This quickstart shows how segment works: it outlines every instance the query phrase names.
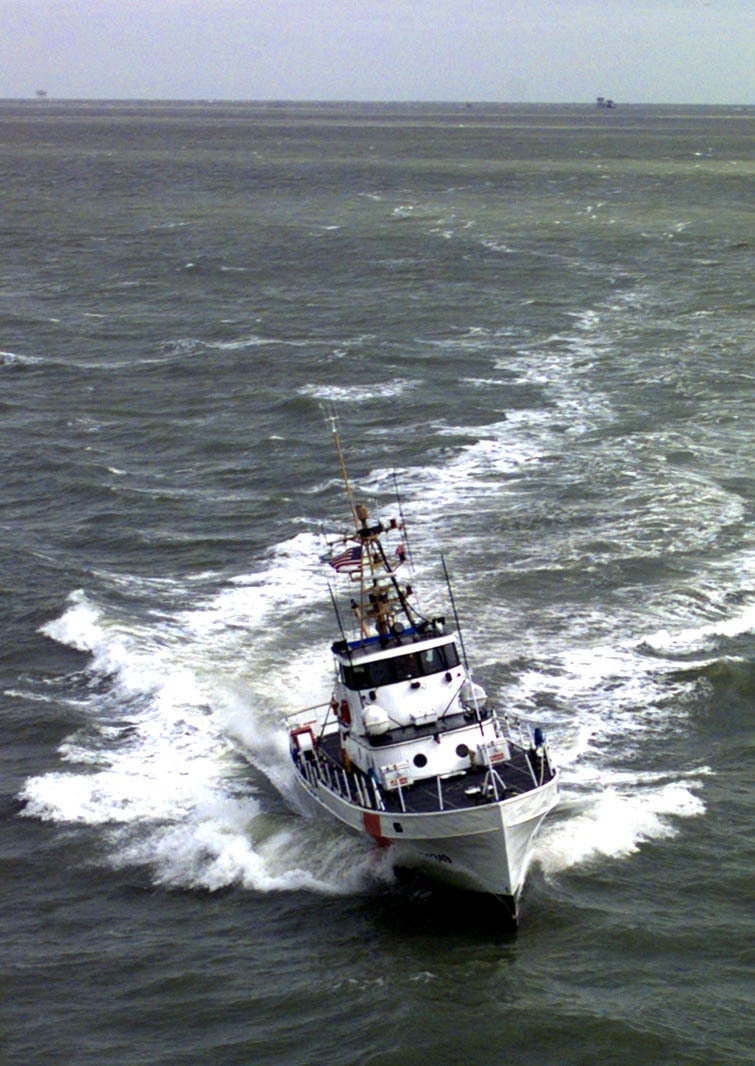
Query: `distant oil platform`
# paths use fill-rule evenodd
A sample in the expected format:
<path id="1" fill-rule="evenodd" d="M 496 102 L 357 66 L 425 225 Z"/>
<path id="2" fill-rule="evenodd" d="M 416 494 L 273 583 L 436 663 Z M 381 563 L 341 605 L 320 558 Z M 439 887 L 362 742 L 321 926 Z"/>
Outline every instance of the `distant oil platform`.
<path id="1" fill-rule="evenodd" d="M 598 109 L 613 109 L 617 107 L 617 105 L 612 99 L 603 97 L 604 96 L 598 96 L 596 101 Z"/>

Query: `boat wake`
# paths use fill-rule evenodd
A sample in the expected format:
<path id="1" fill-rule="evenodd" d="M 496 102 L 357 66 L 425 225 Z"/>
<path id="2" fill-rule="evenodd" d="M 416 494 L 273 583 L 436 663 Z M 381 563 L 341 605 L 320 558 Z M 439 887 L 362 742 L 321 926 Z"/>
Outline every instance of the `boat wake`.
<path id="1" fill-rule="evenodd" d="M 59 746 L 63 768 L 27 779 L 20 796 L 24 815 L 68 826 L 96 829 L 98 858 L 117 868 L 133 865 L 147 866 L 156 885 L 213 891 L 235 885 L 259 892 L 305 890 L 328 894 L 358 892 L 381 874 L 368 850 L 323 827 L 312 849 L 312 829 L 285 803 L 293 794 L 285 731 L 274 709 L 280 694 L 257 683 L 257 697 L 245 694 L 226 657 L 236 642 L 244 614 L 267 614 L 254 583 L 225 592 L 204 608 L 155 627 L 141 627 L 118 621 L 82 591 L 74 593 L 63 616 L 43 628 L 46 636 L 90 655 L 86 688 L 71 695 L 71 706 L 83 723 Z M 234 624 L 225 633 L 221 617 Z"/>
<path id="2" fill-rule="evenodd" d="M 69 701 L 70 714 L 81 724 L 60 745 L 61 768 L 27 779 L 20 797 L 26 817 L 96 830 L 95 859 L 119 867 L 145 865 L 156 885 L 213 891 L 234 885 L 260 892 L 305 890 L 326 894 L 359 892 L 391 874 L 362 841 L 297 815 L 283 714 L 327 697 L 330 682 L 327 656 L 297 611 L 297 603 L 324 597 L 314 538 L 302 533 L 274 550 L 263 571 L 239 579 L 194 608 L 155 622 L 120 617 L 85 592 L 75 592 L 62 616 L 43 628 L 47 637 L 89 655 L 85 686 L 78 677 L 69 679 L 68 693 L 43 698 Z M 562 804 L 538 837 L 533 860 L 550 876 L 587 863 L 622 859 L 647 841 L 673 836 L 682 819 L 702 815 L 706 766 L 673 766 L 666 772 L 647 772 L 641 748 L 684 716 L 684 692 L 695 680 L 667 680 L 693 649 L 699 658 L 705 641 L 718 652 L 717 641 L 752 627 L 749 607 L 736 616 L 672 633 L 658 631 L 616 647 L 573 649 L 556 661 L 535 663 L 518 671 L 500 690 L 507 700 L 548 727 L 562 774 Z M 288 671 L 279 672 L 281 641 L 285 641 Z"/>
<path id="3" fill-rule="evenodd" d="M 692 724 L 689 717 L 699 701 L 700 687 L 721 676 L 725 685 L 735 665 L 746 661 L 738 654 L 740 637 L 750 638 L 755 629 L 755 607 L 747 602 L 731 613 L 718 604 L 718 619 L 649 633 L 640 639 L 626 640 L 611 648 L 573 649 L 549 672 L 522 673 L 518 680 L 518 700 L 534 709 L 545 698 L 568 701 L 578 711 L 570 745 L 563 736 L 558 748 L 564 781 L 561 810 L 544 828 L 535 847 L 535 858 L 546 874 L 555 874 L 586 863 L 632 855 L 646 841 L 672 838 L 679 831 L 681 820 L 705 814 L 704 786 L 712 771 L 707 764 L 694 764 L 682 753 L 683 739 Z M 649 747 L 664 752 L 664 770 L 642 768 Z"/>

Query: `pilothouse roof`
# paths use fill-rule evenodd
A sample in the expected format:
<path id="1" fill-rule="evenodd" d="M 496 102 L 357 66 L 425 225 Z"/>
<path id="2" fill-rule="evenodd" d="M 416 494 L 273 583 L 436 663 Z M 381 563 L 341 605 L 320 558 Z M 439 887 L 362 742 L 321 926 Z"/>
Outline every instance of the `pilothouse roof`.
<path id="1" fill-rule="evenodd" d="M 454 633 L 446 633 L 442 631 L 442 619 L 437 619 L 433 627 L 428 627 L 426 634 L 420 634 L 415 630 L 405 631 L 398 637 L 371 637 L 366 640 L 349 642 L 339 641 L 333 644 L 332 651 L 337 658 L 344 663 L 365 662 L 376 659 L 397 657 L 428 648 L 455 643 Z"/>

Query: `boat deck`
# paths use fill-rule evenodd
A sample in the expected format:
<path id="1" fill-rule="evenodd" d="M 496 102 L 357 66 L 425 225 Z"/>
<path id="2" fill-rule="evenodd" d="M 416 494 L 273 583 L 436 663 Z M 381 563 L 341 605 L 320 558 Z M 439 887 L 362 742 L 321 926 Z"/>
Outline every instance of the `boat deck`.
<path id="1" fill-rule="evenodd" d="M 493 770 L 481 766 L 446 776 L 422 779 L 400 789 L 377 788 L 371 777 L 354 767 L 347 773 L 340 757 L 340 740 L 337 734 L 321 736 L 318 747 L 320 762 L 312 764 L 319 767 L 318 775 L 324 784 L 343 795 L 351 795 L 350 784 L 354 785 L 355 797 L 360 806 L 395 814 L 429 813 L 445 810 L 463 809 L 508 798 L 534 789 L 550 780 L 554 775 L 547 760 L 512 744 L 510 759 L 495 766 Z"/>

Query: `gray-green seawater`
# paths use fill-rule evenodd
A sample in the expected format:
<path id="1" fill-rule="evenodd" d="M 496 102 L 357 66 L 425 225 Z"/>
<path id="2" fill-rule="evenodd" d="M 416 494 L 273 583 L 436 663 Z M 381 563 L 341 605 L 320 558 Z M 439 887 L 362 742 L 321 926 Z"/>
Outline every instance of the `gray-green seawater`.
<path id="1" fill-rule="evenodd" d="M 444 106 L 105 103 L 0 103 L 0 448 L 2 452 L 2 894 L 6 914 L 0 956 L 0 1046 L 10 1064 L 401 1066 L 440 1064 L 739 1066 L 751 1057 L 753 704 L 755 696 L 754 376 L 755 109 Z M 546 729 L 563 777 L 563 801 L 539 838 L 516 937 L 502 936 L 475 908 L 397 886 L 385 859 L 334 827 L 309 823 L 292 810 L 283 714 L 327 696 L 333 621 L 319 537 L 346 516 L 325 413 L 335 407 L 359 497 L 390 515 L 397 473 L 422 605 L 447 610 L 433 552 L 445 550 L 477 680 Z"/>

